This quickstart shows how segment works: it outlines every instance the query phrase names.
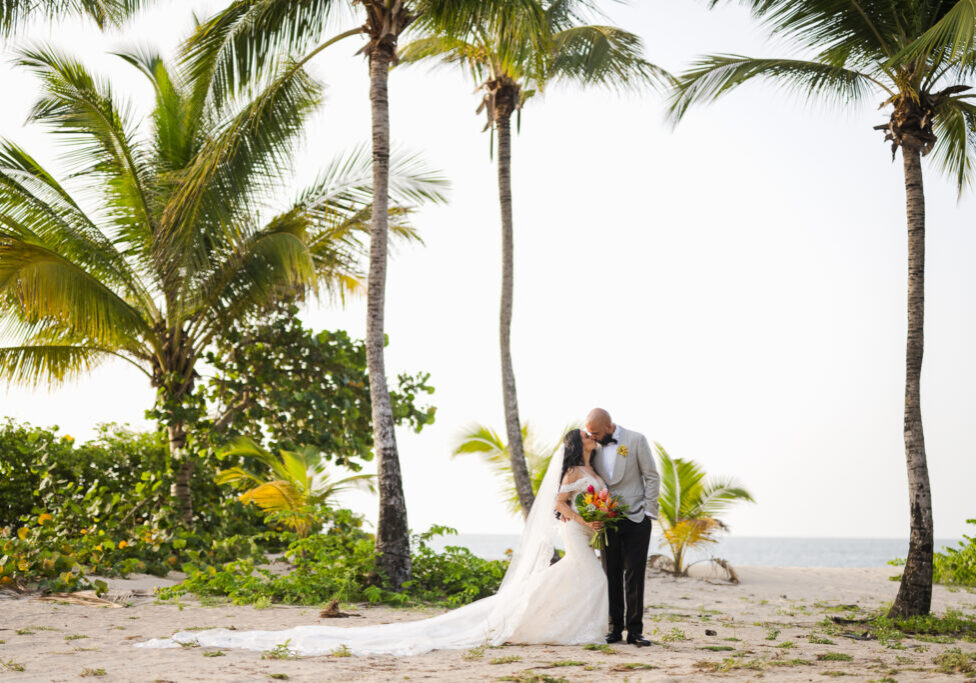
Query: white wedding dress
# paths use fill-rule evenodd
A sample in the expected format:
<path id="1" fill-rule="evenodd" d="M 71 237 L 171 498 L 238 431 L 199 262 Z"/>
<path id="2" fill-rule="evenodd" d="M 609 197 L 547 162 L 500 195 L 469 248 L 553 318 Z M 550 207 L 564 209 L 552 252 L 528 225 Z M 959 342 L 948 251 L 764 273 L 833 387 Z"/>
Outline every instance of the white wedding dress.
<path id="1" fill-rule="evenodd" d="M 222 628 L 198 631 L 180 631 L 171 637 L 135 644 L 139 647 L 176 647 L 189 642 L 210 647 L 269 650 L 283 644 L 298 655 L 323 655 L 344 647 L 355 655 L 374 654 L 413 655 L 437 649 L 461 649 L 508 643 L 579 644 L 602 641 L 608 618 L 608 597 L 605 574 L 593 550 L 588 545 L 590 531 L 578 522 L 558 522 L 553 514 L 557 492 L 577 492 L 600 484 L 588 476 L 567 485 L 559 486 L 562 460 L 561 451 L 553 457 L 526 524 L 521 543 L 496 594 L 432 618 L 374 626 L 344 627 L 313 624 L 281 630 L 230 630 Z M 565 557 L 550 566 L 556 530 L 560 528 L 565 548 Z"/>

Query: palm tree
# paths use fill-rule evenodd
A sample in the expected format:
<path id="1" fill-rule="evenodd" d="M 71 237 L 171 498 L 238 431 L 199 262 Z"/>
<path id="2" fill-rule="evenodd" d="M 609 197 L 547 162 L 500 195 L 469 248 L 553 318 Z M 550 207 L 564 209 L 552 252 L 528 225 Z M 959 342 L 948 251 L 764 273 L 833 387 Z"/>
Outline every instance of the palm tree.
<path id="1" fill-rule="evenodd" d="M 9 381 L 30 384 L 62 382 L 92 370 L 101 361 L 117 356 L 138 368 L 158 391 L 157 415 L 168 433 L 170 450 L 179 467 L 173 490 L 183 521 L 189 525 L 193 515 L 190 481 L 195 459 L 187 449 L 188 429 L 196 414 L 194 390 L 197 361 L 232 321 L 255 314 L 281 297 L 340 291 L 358 278 L 356 233 L 370 213 L 368 179 L 347 164 L 337 164 L 289 203 L 275 200 L 288 194 L 290 156 L 306 118 L 318 107 L 320 87 L 296 64 L 285 65 L 258 88 L 217 105 L 205 96 L 212 74 L 170 69 L 159 56 L 145 52 L 119 55 L 147 76 L 157 93 L 147 136 L 136 135 L 140 123 L 124 99 L 77 61 L 48 48 L 22 52 L 18 62 L 37 73 L 43 90 L 30 118 L 50 127 L 65 141 L 68 184 L 63 184 L 17 144 L 0 139 L 0 318 L 16 343 L 0 349 L 0 374 Z M 427 172 L 398 180 L 410 195 L 439 199 L 440 181 Z"/>
<path id="2" fill-rule="evenodd" d="M 887 122 L 874 128 L 884 131 L 893 155 L 901 149 L 907 202 L 908 252 L 908 318 L 904 426 L 911 523 L 910 548 L 898 595 L 889 613 L 894 617 L 929 613 L 931 604 L 933 539 L 932 504 L 920 408 L 920 378 L 923 354 L 925 214 L 921 157 L 933 153 L 939 169 L 952 177 L 960 192 L 972 181 L 973 147 L 976 137 L 976 108 L 964 82 L 973 69 L 966 59 L 970 51 L 958 49 L 959 31 L 945 31 L 945 21 L 958 23 L 965 13 L 944 3 L 916 0 L 851 2 L 836 0 L 745 0 L 755 16 L 765 21 L 773 33 L 795 39 L 814 54 L 810 59 L 758 58 L 724 54 L 701 57 L 679 80 L 670 112 L 677 122 L 692 104 L 715 99 L 754 78 L 766 78 L 813 98 L 823 98 L 850 107 L 872 95 L 891 111 Z M 968 44 L 972 45 L 971 11 Z M 958 4 L 973 9 L 971 0 Z"/>
<path id="3" fill-rule="evenodd" d="M 373 474 L 357 474 L 337 479 L 329 471 L 321 452 L 309 446 L 295 451 L 281 450 L 276 456 L 245 436 L 234 439 L 218 452 L 218 457 L 237 456 L 251 458 L 265 467 L 266 471 L 259 473 L 239 465 L 220 471 L 215 479 L 218 484 L 227 484 L 246 489 L 238 498 L 244 503 L 254 502 L 268 517 L 270 521 L 278 521 L 291 528 L 301 537 L 307 537 L 317 520 L 314 507 L 326 505 L 343 491 L 364 488 L 374 493 Z"/>
<path id="4" fill-rule="evenodd" d="M 512 471 L 523 515 L 527 515 L 534 500 L 519 421 L 519 412 L 511 349 L 511 334 L 514 280 L 514 244 L 511 177 L 511 123 L 513 115 L 519 115 L 526 100 L 553 82 L 568 81 L 581 85 L 597 85 L 620 90 L 634 89 L 667 80 L 667 73 L 643 59 L 641 39 L 617 27 L 584 23 L 590 2 L 583 0 L 543 0 L 536 9 L 530 7 L 487 25 L 477 23 L 461 33 L 452 26 L 430 24 L 430 34 L 408 44 L 399 55 L 402 63 L 435 60 L 460 66 L 484 94 L 476 113 L 486 112 L 487 121 L 485 128 L 498 136 L 498 187 L 502 234 L 502 282 L 499 335 L 504 410 Z M 538 11 L 543 15 L 542 23 L 532 19 Z"/>
<path id="5" fill-rule="evenodd" d="M 714 534 L 728 528 L 717 516 L 739 501 L 755 502 L 750 493 L 733 479 L 707 479 L 704 470 L 694 461 L 671 457 L 659 443 L 654 442 L 661 464 L 661 491 L 659 497 L 659 518 L 662 526 L 663 540 L 671 550 L 675 574 L 681 576 L 688 575 L 685 560 L 687 550 L 702 544 L 715 542 Z"/>
<path id="6" fill-rule="evenodd" d="M 503 481 L 503 493 L 507 508 L 513 513 L 521 513 L 520 501 L 512 473 L 512 463 L 509 446 L 494 429 L 480 424 L 473 424 L 463 430 L 457 437 L 452 454 L 452 458 L 462 455 L 471 454 L 479 455 Z M 533 494 L 537 493 L 549 465 L 551 459 L 560 446 L 561 441 L 552 446 L 544 444 L 537 438 L 529 423 L 521 424 L 521 441 L 524 445 L 525 460 Z M 565 429 L 564 433 L 579 425 L 572 425 Z"/>
<path id="7" fill-rule="evenodd" d="M 226 8 L 201 26 L 188 44 L 186 58 L 191 71 L 214 74 L 209 95 L 215 102 L 266 74 L 295 54 L 302 54 L 301 64 L 345 38 L 364 36 L 367 42 L 357 51 L 367 57 L 370 83 L 373 178 L 372 215 L 367 288 L 367 323 L 366 344 L 379 488 L 379 509 L 376 546 L 381 570 L 395 591 L 410 577 L 411 565 L 408 523 L 384 358 L 384 315 L 387 259 L 390 144 L 388 82 L 389 68 L 396 63 L 398 42 L 402 33 L 418 19 L 460 31 L 474 22 L 491 23 L 501 9 L 511 6 L 535 6 L 533 0 L 231 0 Z M 330 35 L 326 30 L 339 7 L 357 7 L 365 21 L 356 27 Z"/>
<path id="8" fill-rule="evenodd" d="M 8 37 L 29 21 L 36 18 L 55 19 L 74 14 L 89 17 L 101 29 L 110 24 L 119 25 L 133 13 L 145 5 L 149 4 L 149 0 L 1 0 L 0 5 L 0 36 Z"/>

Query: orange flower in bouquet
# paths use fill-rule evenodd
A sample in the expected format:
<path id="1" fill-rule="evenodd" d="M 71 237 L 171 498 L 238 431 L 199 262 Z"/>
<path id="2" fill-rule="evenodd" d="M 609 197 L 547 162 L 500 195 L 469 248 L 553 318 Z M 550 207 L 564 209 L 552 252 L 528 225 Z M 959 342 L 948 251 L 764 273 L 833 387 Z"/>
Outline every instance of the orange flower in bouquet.
<path id="1" fill-rule="evenodd" d="M 592 484 L 586 491 L 578 494 L 575 499 L 575 504 L 577 511 L 586 522 L 601 522 L 604 526 L 590 538 L 590 547 L 602 550 L 607 543 L 608 529 L 615 529 L 617 525 L 626 515 L 628 507 L 620 501 L 620 497 L 611 495 L 606 487 L 597 492 Z"/>

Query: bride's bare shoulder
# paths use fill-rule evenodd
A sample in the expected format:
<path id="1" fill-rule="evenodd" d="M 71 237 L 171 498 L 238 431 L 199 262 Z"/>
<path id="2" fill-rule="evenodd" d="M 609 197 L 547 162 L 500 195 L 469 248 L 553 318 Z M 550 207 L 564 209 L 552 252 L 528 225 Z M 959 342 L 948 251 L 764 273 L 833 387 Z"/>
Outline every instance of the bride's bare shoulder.
<path id="1" fill-rule="evenodd" d="M 579 467 L 570 467 L 565 473 L 561 481 L 562 484 L 569 484 L 574 482 L 578 480 L 582 477 L 582 474 Z"/>

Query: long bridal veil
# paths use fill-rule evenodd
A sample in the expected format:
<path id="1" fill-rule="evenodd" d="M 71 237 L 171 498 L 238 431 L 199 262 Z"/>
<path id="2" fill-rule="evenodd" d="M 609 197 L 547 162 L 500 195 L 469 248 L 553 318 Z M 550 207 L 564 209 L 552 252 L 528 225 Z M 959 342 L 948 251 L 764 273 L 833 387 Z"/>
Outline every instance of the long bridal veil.
<path id="1" fill-rule="evenodd" d="M 552 457 L 525 524 L 523 532 L 498 591 L 493 595 L 432 618 L 415 621 L 349 628 L 319 625 L 307 625 L 281 630 L 251 631 L 220 629 L 178 632 L 170 638 L 156 639 L 136 644 L 137 647 L 178 647 L 182 644 L 194 643 L 204 646 L 266 650 L 283 645 L 296 654 L 309 655 L 328 654 L 344 646 L 354 654 L 417 654 L 435 649 L 461 649 L 483 644 L 501 645 L 526 621 L 534 617 L 527 613 L 533 592 L 539 587 L 540 574 L 550 565 L 559 524 L 554 515 L 555 501 L 559 490 L 564 449 L 560 447 Z"/>

